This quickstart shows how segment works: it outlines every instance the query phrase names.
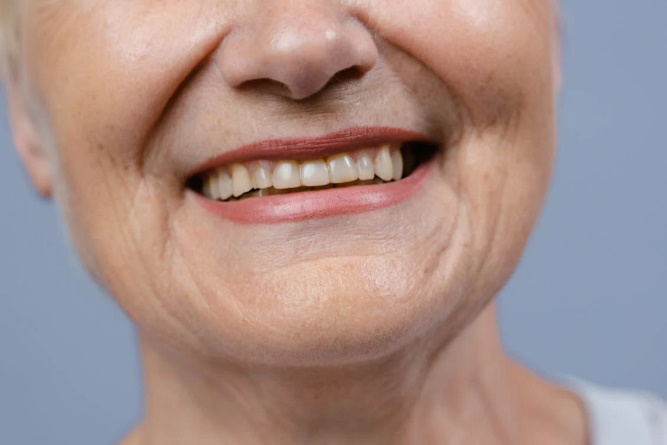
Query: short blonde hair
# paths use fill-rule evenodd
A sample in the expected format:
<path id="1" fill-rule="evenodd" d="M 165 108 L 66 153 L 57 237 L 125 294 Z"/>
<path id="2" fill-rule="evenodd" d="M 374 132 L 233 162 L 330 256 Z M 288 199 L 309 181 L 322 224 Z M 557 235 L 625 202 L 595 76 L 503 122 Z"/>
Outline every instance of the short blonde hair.
<path id="1" fill-rule="evenodd" d="M 13 68 L 13 62 L 16 57 L 18 49 L 17 8 L 18 5 L 16 0 L 0 0 L 0 80 L 7 77 Z"/>

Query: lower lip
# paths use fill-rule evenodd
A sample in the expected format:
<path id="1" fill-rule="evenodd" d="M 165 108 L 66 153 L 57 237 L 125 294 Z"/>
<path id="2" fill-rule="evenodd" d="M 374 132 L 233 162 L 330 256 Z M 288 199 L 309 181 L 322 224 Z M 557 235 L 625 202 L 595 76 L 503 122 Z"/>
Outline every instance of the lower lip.
<path id="1" fill-rule="evenodd" d="M 301 221 L 360 213 L 388 207 L 397 204 L 415 194 L 425 182 L 435 163 L 433 159 L 421 165 L 409 176 L 399 181 L 383 184 L 329 189 L 320 191 L 300 192 L 263 197 L 248 198 L 239 201 L 227 202 L 215 201 L 190 191 L 195 200 L 206 209 L 216 215 L 240 224 L 272 224 Z"/>

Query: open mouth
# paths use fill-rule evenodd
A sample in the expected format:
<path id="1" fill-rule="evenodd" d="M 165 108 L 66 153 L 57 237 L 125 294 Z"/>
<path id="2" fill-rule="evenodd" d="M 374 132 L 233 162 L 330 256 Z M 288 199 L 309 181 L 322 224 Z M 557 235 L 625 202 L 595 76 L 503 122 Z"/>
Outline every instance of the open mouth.
<path id="1" fill-rule="evenodd" d="M 253 160 L 218 166 L 197 174 L 189 179 L 187 183 L 188 188 L 211 200 L 227 202 L 277 195 L 364 185 L 379 185 L 397 181 L 410 176 L 421 165 L 429 161 L 436 154 L 437 144 L 425 142 L 407 142 L 385 143 L 370 147 L 332 154 L 329 156 L 315 159 Z"/>

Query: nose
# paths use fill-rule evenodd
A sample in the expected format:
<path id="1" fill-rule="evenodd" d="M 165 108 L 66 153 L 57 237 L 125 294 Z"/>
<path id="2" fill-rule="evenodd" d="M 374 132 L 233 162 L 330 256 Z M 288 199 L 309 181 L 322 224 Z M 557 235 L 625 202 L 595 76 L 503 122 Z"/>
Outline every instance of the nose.
<path id="1" fill-rule="evenodd" d="M 253 85 L 295 100 L 305 99 L 323 90 L 334 78 L 345 79 L 362 76 L 376 64 L 378 57 L 378 49 L 370 31 L 360 22 L 328 1 L 311 1 L 257 0 L 262 4 L 246 23 L 241 28 L 227 36 L 222 44 L 220 66 L 225 81 L 234 88 Z"/>

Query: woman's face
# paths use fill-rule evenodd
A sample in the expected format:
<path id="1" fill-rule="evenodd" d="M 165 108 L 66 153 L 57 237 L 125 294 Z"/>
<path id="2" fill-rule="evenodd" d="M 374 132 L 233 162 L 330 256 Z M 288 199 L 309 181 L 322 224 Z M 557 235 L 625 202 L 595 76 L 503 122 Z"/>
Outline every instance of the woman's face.
<path id="1" fill-rule="evenodd" d="M 146 334 L 178 349 L 196 350 L 209 356 L 278 364 L 327 364 L 349 362 L 386 355 L 424 334 L 450 335 L 471 321 L 500 288 L 514 268 L 540 208 L 548 182 L 554 154 L 553 97 L 553 9 L 548 0 L 246 0 L 157 1 L 153 0 L 26 0 L 20 4 L 25 114 L 15 105 L 13 113 L 18 145 L 28 145 L 31 124 L 36 136 L 24 160 L 42 191 L 52 190 L 64 214 L 76 247 L 87 266 Z M 358 156 L 359 145 L 401 144 L 405 139 L 425 139 L 440 145 L 433 160 L 399 183 L 223 202 L 204 200 L 193 174 L 227 161 L 286 160 L 321 157 L 322 135 L 330 135 L 336 150 Z M 279 139 L 277 153 L 233 151 L 268 139 Z M 297 156 L 290 144 L 303 146 Z M 385 128 L 408 130 L 403 135 Z"/>

